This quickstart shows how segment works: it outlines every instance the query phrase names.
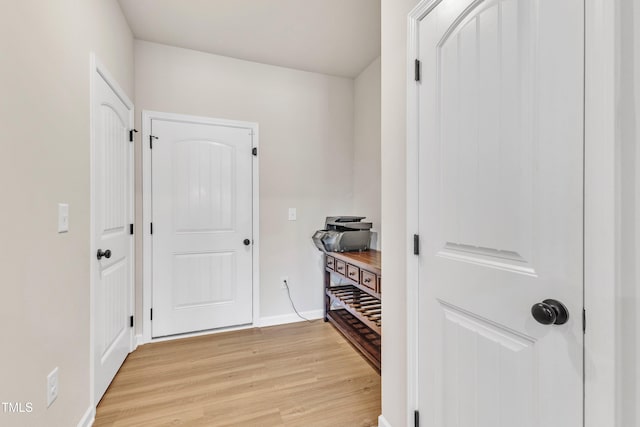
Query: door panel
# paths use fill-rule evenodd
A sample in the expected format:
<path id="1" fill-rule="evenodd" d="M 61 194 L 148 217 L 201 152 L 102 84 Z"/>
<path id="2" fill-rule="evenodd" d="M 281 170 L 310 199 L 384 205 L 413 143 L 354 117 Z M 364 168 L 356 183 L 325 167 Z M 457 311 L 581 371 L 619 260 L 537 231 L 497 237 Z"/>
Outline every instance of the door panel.
<path id="1" fill-rule="evenodd" d="M 212 232 L 231 231 L 235 229 L 236 207 L 234 201 L 235 183 L 235 151 L 234 147 L 212 141 L 185 141 L 180 143 L 173 144 L 173 164 L 174 184 L 173 195 L 175 202 L 175 210 L 176 232 Z"/>
<path id="2" fill-rule="evenodd" d="M 153 312 L 152 336 L 156 337 L 250 323 L 252 319 L 252 247 L 242 242 L 252 238 L 252 135 L 250 129 L 215 125 L 158 120 L 152 120 L 152 134 L 157 137 L 152 150 L 153 236 Z"/>
<path id="3" fill-rule="evenodd" d="M 100 300 L 103 302 L 105 309 L 101 318 L 101 322 L 103 326 L 102 343 L 102 351 L 101 358 L 103 362 L 108 357 L 123 335 L 127 335 L 129 331 L 129 326 L 122 320 L 128 318 L 128 301 L 129 289 L 127 288 L 128 282 L 129 267 L 127 261 L 122 259 L 106 268 L 101 269 L 101 285 Z M 127 343 L 126 341 L 128 351 L 128 340 Z"/>
<path id="4" fill-rule="evenodd" d="M 94 296 L 95 323 L 93 332 L 94 342 L 95 395 L 96 402 L 100 400 L 115 375 L 130 351 L 132 338 L 132 330 L 130 326 L 132 283 L 132 237 L 129 233 L 128 226 L 132 217 L 131 197 L 132 193 L 132 183 L 130 175 L 131 159 L 131 144 L 128 137 L 130 116 L 130 110 L 98 72 L 96 76 L 94 121 L 95 153 L 94 163 L 95 177 L 92 191 L 94 195 L 95 227 L 94 233 L 95 245 L 94 252 L 98 249 L 111 250 L 111 257 L 97 260 L 93 251 L 92 262 L 97 263 Z"/>
<path id="5" fill-rule="evenodd" d="M 459 308 L 441 303 L 440 311 L 443 317 L 443 361 L 444 365 L 443 384 L 445 426 L 472 426 L 476 425 L 499 426 L 521 426 L 533 419 L 532 407 L 529 403 L 534 401 L 536 393 L 536 382 L 533 367 L 537 364 L 534 347 L 535 342 L 529 337 L 518 334 L 502 326 L 460 310 Z"/>
<path id="6" fill-rule="evenodd" d="M 518 1 L 492 3 L 480 10 L 471 10 L 458 24 L 453 23 L 435 51 L 440 58 L 439 86 L 441 102 L 437 113 L 440 117 L 442 133 L 439 141 L 441 156 L 442 190 L 439 201 L 442 211 L 440 215 L 447 240 L 443 253 L 452 256 L 466 256 L 479 262 L 497 262 L 518 268 L 531 262 L 532 204 L 532 170 L 535 164 L 532 128 L 533 117 L 529 111 L 531 100 L 531 77 L 518 73 L 519 67 L 534 68 L 529 57 L 531 52 L 526 21 L 518 25 Z M 530 7 L 525 7 L 523 17 L 530 15 Z M 524 65 L 517 59 L 519 55 L 525 58 Z"/>
<path id="7" fill-rule="evenodd" d="M 173 267 L 174 271 L 174 278 L 172 282 L 175 307 L 180 309 L 202 305 L 233 302 L 236 296 L 235 287 L 236 289 L 235 270 L 236 258 L 233 252 L 223 253 L 175 254 Z"/>
<path id="8" fill-rule="evenodd" d="M 110 234 L 124 235 L 128 224 L 127 197 L 129 192 L 128 185 L 128 159 L 129 149 L 127 139 L 128 126 L 126 121 L 127 117 L 121 117 L 116 109 L 118 105 L 103 104 L 100 108 L 102 119 L 104 136 L 103 140 L 103 170 L 102 183 L 104 198 L 103 212 L 104 216 L 102 223 L 103 235 Z M 128 112 L 124 110 L 120 114 Z"/>
<path id="9" fill-rule="evenodd" d="M 421 20 L 418 27 L 422 80 L 419 84 L 419 225 L 422 247 L 419 263 L 419 405 L 423 412 L 423 425 L 436 427 L 582 425 L 582 336 L 583 90 L 583 4 L 577 0 L 442 0 Z M 534 321 L 531 306 L 550 297 L 561 301 L 569 308 L 570 316 L 567 324 L 545 326 Z"/>

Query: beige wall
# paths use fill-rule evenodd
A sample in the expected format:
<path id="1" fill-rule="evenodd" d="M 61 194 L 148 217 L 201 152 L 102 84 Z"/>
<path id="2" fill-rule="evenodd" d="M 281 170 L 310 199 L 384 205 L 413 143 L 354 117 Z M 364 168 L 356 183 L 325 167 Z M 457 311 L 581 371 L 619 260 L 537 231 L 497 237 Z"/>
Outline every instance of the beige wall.
<path id="1" fill-rule="evenodd" d="M 2 337 L 0 356 L 0 402 L 33 402 L 32 414 L 9 415 L 0 410 L 0 425 L 57 426 L 75 426 L 90 406 L 89 363 L 89 240 L 89 67 L 90 50 L 94 51 L 129 95 L 133 99 L 133 38 L 116 0 L 55 1 L 18 0 L 4 2 L 0 19 L 0 141 L 2 148 L 0 159 L 1 228 L 0 263 L 2 274 L 0 285 L 0 325 Z M 46 410 L 46 377 L 55 366 L 59 367 L 59 398 Z M 70 203 L 70 233 L 57 235 L 57 205 L 60 201 Z"/>
<path id="2" fill-rule="evenodd" d="M 260 149 L 260 300 L 261 318 L 293 313 L 285 291 L 280 287 L 280 277 L 288 276 L 292 295 L 299 311 L 322 310 L 322 267 L 321 254 L 310 240 L 313 232 L 324 224 L 325 215 L 351 214 L 353 193 L 353 141 L 354 81 L 348 79 L 266 65 L 136 40 L 136 103 L 138 123 L 142 109 L 255 122 L 259 123 Z M 297 221 L 287 221 L 288 207 L 297 207 Z M 138 181 L 138 207 L 141 201 L 141 193 Z M 138 286 L 138 302 L 142 301 Z"/>
<path id="3" fill-rule="evenodd" d="M 381 94 L 382 110 L 382 147 L 381 151 L 382 179 L 382 227 L 384 234 L 382 249 L 384 254 L 382 267 L 386 281 L 383 307 L 382 400 L 383 417 L 394 427 L 404 426 L 407 420 L 406 373 L 406 258 L 407 250 L 406 205 L 406 88 L 407 13 L 419 2 L 416 0 L 381 0 L 382 24 L 382 72 L 382 90 Z"/>
<path id="4" fill-rule="evenodd" d="M 374 235 L 372 244 L 374 248 L 380 248 L 381 240 L 380 213 L 381 209 L 380 192 L 380 145 L 381 137 L 380 133 L 381 107 L 380 99 L 381 79 L 381 60 L 378 56 L 355 80 L 354 103 L 354 143 L 353 166 L 353 211 L 355 215 L 367 216 L 366 221 L 372 222 Z"/>

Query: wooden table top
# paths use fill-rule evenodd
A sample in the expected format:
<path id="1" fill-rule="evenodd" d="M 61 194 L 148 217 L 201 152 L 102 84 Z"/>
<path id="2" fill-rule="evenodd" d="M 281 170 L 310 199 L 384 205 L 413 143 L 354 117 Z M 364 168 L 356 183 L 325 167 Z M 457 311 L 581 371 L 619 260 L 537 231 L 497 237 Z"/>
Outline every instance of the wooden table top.
<path id="1" fill-rule="evenodd" d="M 381 276 L 381 252 L 376 250 L 371 249 L 366 251 L 356 252 L 331 252 L 327 253 L 328 256 L 332 256 L 335 258 L 368 270 L 371 270 Z"/>

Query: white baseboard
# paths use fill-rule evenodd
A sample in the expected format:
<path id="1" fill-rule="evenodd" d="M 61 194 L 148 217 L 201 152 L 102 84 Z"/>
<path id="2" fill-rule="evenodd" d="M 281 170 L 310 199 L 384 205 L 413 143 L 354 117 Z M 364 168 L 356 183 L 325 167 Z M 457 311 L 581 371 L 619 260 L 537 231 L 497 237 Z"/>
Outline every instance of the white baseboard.
<path id="1" fill-rule="evenodd" d="M 91 427 L 93 424 L 95 420 L 96 411 L 95 407 L 91 406 L 87 410 L 78 424 L 78 427 Z"/>
<path id="2" fill-rule="evenodd" d="M 182 339 L 189 338 L 198 337 L 208 335 L 212 335 L 227 332 L 249 329 L 255 327 L 257 327 L 252 324 L 245 325 L 235 326 L 230 327 L 208 330 L 189 333 L 160 337 L 153 338 L 149 341 L 145 341 L 140 335 L 140 345 L 152 343 L 162 342 Z"/>
<path id="3" fill-rule="evenodd" d="M 155 342 L 159 342 L 199 336 L 252 328 L 253 327 L 264 327 L 280 325 L 304 321 L 294 313 L 284 315 L 265 317 L 260 318 L 255 322 L 253 324 L 237 326 L 197 332 L 158 338 L 154 338 L 150 341 L 145 341 L 142 334 L 136 335 L 135 339 L 136 343 L 136 348 L 141 345 Z M 324 309 L 320 310 L 316 310 L 301 312 L 301 315 L 310 320 L 322 319 L 324 315 Z"/>
<path id="4" fill-rule="evenodd" d="M 274 316 L 264 317 L 259 318 L 255 325 L 257 327 L 264 327 L 287 324 L 292 323 L 304 321 L 295 313 L 290 314 Z M 315 310 L 303 312 L 300 313 L 301 315 L 310 320 L 314 320 L 323 318 L 324 314 L 324 310 L 323 309 L 319 310 Z"/>
<path id="5" fill-rule="evenodd" d="M 383 415 L 380 415 L 378 419 L 378 427 L 392 427 L 390 423 L 387 421 Z"/>

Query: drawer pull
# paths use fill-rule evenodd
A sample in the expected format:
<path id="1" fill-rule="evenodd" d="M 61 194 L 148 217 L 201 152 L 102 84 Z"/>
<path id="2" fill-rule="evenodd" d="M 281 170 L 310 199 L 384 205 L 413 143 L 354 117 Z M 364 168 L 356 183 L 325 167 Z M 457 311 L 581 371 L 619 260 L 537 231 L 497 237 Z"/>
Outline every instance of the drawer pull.
<path id="1" fill-rule="evenodd" d="M 364 281 L 365 283 L 369 283 L 371 282 L 371 278 L 367 277 L 367 279 L 366 277 Z"/>
<path id="2" fill-rule="evenodd" d="M 333 266 L 334 264 L 334 258 L 330 257 L 327 257 L 326 260 L 326 264 L 329 266 Z"/>

